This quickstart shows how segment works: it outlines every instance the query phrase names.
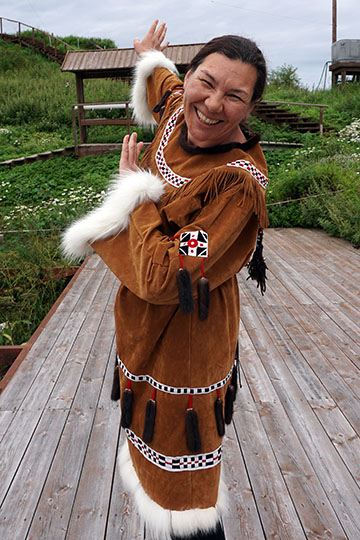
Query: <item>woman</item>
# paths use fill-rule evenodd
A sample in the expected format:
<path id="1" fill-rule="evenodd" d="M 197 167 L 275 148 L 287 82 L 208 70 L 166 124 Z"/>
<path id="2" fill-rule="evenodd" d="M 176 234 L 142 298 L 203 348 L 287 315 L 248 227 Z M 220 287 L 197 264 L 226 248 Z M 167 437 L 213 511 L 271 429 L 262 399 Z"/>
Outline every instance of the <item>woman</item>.
<path id="1" fill-rule="evenodd" d="M 120 454 L 120 468 L 125 484 L 134 495 L 147 527 L 158 539 L 181 538 L 223 539 L 221 516 L 225 506 L 226 488 L 220 478 L 222 443 L 225 423 L 230 423 L 236 388 L 236 356 L 239 319 L 239 299 L 236 273 L 248 262 L 255 245 L 258 229 L 267 225 L 265 202 L 266 163 L 257 138 L 249 134 L 243 124 L 264 90 L 266 75 L 265 59 L 253 42 L 232 35 L 212 40 L 193 58 L 183 84 L 178 77 L 175 65 L 163 55 L 166 26 L 154 21 L 144 39 L 133 41 L 139 57 L 132 97 L 136 121 L 145 125 L 159 124 L 154 139 L 137 166 L 142 143 L 137 143 L 135 134 L 124 139 L 119 175 L 103 205 L 73 225 L 63 237 L 64 251 L 71 256 L 81 256 L 89 252 L 90 244 L 122 282 L 115 304 L 116 337 L 118 354 L 116 368 L 120 375 L 122 422 L 128 439 Z"/>

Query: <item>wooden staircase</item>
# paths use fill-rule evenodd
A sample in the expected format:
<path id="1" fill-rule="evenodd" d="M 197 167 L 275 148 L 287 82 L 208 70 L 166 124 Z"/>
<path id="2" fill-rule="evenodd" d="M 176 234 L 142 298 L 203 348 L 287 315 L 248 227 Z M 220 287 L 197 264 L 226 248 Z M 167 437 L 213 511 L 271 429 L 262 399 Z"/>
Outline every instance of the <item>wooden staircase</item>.
<path id="1" fill-rule="evenodd" d="M 8 42 L 15 43 L 28 47 L 40 53 L 48 58 L 61 64 L 63 61 L 67 50 L 76 48 L 62 40 L 53 36 L 46 32 L 21 22 L 10 19 L 0 17 L 0 38 Z M 11 24 L 15 24 L 17 28 L 17 32 L 13 33 L 4 32 L 5 21 Z M 22 26 L 26 28 L 27 34 L 31 31 L 31 37 L 23 34 Z M 38 39 L 39 35 L 41 35 L 42 39 Z"/>
<path id="2" fill-rule="evenodd" d="M 57 62 L 60 64 L 62 63 L 65 56 L 65 53 L 45 44 L 38 40 L 27 37 L 8 34 L 0 34 L 0 38 L 6 41 L 19 44 L 23 46 L 29 47 L 45 56 L 49 59 Z"/>
<path id="3" fill-rule="evenodd" d="M 317 132 L 322 132 L 330 128 L 324 126 L 322 122 L 322 109 L 328 107 L 325 105 L 320 105 L 300 103 L 262 101 L 257 104 L 252 114 L 265 122 L 280 126 L 287 125 L 292 129 L 303 133 L 308 132 L 316 133 Z M 315 121 L 310 117 L 302 116 L 298 113 L 291 111 L 287 105 L 308 106 L 316 107 L 320 108 L 320 117 L 319 121 Z"/>

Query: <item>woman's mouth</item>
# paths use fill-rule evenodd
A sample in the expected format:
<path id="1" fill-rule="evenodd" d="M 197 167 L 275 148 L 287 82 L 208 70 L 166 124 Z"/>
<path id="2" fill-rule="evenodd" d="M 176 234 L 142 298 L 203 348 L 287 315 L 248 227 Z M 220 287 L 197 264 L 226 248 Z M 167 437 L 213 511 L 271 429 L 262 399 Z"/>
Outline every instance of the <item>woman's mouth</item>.
<path id="1" fill-rule="evenodd" d="M 217 124 L 221 122 L 221 120 L 214 120 L 207 117 L 202 113 L 195 107 L 195 111 L 198 118 L 201 122 L 207 125 L 211 126 Z"/>

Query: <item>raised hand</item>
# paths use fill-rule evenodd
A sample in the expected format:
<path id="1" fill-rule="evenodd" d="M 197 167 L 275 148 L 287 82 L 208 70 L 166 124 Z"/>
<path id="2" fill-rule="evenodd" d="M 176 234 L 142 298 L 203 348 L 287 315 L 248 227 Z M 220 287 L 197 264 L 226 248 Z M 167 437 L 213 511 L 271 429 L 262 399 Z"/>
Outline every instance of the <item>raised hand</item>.
<path id="1" fill-rule="evenodd" d="M 167 30 L 165 22 L 161 23 L 158 27 L 159 20 L 155 19 L 151 25 L 147 33 L 141 41 L 138 37 L 134 39 L 134 47 L 137 54 L 140 54 L 149 50 L 157 50 L 162 51 L 169 45 L 169 41 L 163 43 Z"/>
<path id="2" fill-rule="evenodd" d="M 120 174 L 127 171 L 136 171 L 139 163 L 139 157 L 141 152 L 143 148 L 144 142 L 137 142 L 137 133 L 135 132 L 130 135 L 132 136 L 127 135 L 124 137 L 123 142 L 121 156 L 119 166 L 119 172 Z"/>

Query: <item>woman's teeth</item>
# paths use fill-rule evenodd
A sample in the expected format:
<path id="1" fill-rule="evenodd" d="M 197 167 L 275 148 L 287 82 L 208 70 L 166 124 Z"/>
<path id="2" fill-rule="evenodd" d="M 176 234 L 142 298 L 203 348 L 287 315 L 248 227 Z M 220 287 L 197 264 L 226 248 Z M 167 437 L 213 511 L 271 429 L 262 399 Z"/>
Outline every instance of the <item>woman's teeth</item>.
<path id="1" fill-rule="evenodd" d="M 220 122 L 220 120 L 212 120 L 208 118 L 204 115 L 197 109 L 196 110 L 197 114 L 200 120 L 204 123 L 208 125 L 212 125 L 216 124 Z"/>

